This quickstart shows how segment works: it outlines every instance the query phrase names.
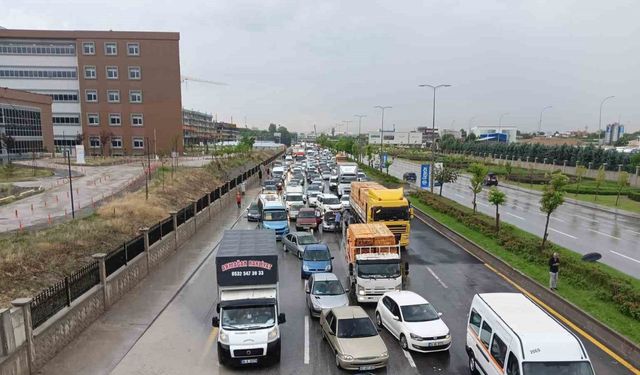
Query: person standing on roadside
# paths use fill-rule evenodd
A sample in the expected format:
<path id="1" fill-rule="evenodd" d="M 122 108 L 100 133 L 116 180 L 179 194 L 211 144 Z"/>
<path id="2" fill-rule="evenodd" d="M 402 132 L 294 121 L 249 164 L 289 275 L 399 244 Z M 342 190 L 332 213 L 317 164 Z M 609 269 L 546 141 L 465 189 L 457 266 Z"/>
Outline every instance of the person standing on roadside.
<path id="1" fill-rule="evenodd" d="M 550 277 L 549 286 L 551 290 L 557 290 L 557 285 L 558 275 L 560 262 L 557 251 L 555 252 L 549 260 L 548 265 L 549 263 L 549 269 Z"/>
<path id="2" fill-rule="evenodd" d="M 241 207 L 242 197 L 241 193 L 238 189 L 236 193 L 236 197 L 237 207 L 239 208 Z"/>

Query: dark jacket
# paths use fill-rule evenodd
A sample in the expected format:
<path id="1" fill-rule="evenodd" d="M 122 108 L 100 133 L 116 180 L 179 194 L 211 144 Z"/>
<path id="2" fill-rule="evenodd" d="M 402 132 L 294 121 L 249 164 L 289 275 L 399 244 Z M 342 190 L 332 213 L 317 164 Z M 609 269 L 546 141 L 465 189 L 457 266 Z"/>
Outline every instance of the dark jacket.
<path id="1" fill-rule="evenodd" d="M 549 272 L 556 273 L 558 272 L 559 266 L 559 262 L 560 264 L 559 258 L 555 258 L 552 256 L 549 260 L 548 265 L 549 263 Z"/>

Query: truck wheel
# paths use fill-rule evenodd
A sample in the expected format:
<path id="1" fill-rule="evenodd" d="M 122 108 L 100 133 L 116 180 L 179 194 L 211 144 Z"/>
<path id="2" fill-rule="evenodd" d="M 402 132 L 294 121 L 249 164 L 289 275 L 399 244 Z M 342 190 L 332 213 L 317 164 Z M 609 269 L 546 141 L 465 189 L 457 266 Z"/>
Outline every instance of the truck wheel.
<path id="1" fill-rule="evenodd" d="M 474 356 L 470 355 L 472 356 L 469 356 L 469 367 L 470 373 L 471 375 L 475 375 L 478 374 L 477 367 Z"/>

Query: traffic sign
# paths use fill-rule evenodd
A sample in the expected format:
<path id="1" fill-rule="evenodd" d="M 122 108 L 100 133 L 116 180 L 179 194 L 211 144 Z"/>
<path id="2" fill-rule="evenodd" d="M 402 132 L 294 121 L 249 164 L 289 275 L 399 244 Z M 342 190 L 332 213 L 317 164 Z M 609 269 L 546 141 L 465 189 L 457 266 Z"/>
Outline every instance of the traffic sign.
<path id="1" fill-rule="evenodd" d="M 386 167 L 387 162 L 388 158 L 388 154 L 386 153 L 382 153 L 380 157 L 380 163 L 381 169 Z"/>
<path id="2" fill-rule="evenodd" d="M 421 170 L 420 187 L 423 189 L 427 189 L 430 187 L 430 183 L 431 165 L 429 164 L 422 164 L 421 166 Z"/>

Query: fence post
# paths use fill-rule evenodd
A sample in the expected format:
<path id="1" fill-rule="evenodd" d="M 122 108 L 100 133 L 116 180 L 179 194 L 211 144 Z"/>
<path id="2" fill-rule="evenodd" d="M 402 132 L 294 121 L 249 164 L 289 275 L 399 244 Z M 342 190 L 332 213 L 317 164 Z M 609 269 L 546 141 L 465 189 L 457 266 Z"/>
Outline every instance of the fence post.
<path id="1" fill-rule="evenodd" d="M 207 195 L 207 204 L 208 218 L 210 221 L 211 215 L 211 193 L 213 192 L 209 192 Z"/>
<path id="2" fill-rule="evenodd" d="M 146 254 L 147 268 L 147 272 L 149 272 L 151 263 L 150 261 L 149 240 L 149 228 L 147 227 L 142 227 L 144 228 L 140 228 L 140 232 L 142 232 L 144 241 L 144 250 Z"/>
<path id="3" fill-rule="evenodd" d="M 103 295 L 104 309 L 106 311 L 108 306 L 110 305 L 108 299 L 107 287 L 106 280 L 107 276 L 106 275 L 106 266 L 105 262 L 107 254 L 103 253 L 96 253 L 91 256 L 98 261 L 99 271 L 100 283 L 102 287 L 103 291 Z"/>
<path id="4" fill-rule="evenodd" d="M 173 230 L 175 242 L 175 249 L 177 252 L 178 246 L 178 234 L 177 215 L 177 211 L 173 210 L 175 211 L 170 211 L 169 214 L 171 215 L 173 224 Z"/>
<path id="5" fill-rule="evenodd" d="M 6 308 L 4 309 L 0 309 L 0 357 L 6 356 L 13 352 L 16 348 L 15 343 L 15 338 L 14 331 L 11 319 L 10 308 Z"/>
<path id="6" fill-rule="evenodd" d="M 192 198 L 191 202 L 193 210 L 194 230 L 194 234 L 197 230 L 197 200 L 193 200 Z"/>
<path id="7" fill-rule="evenodd" d="M 15 307 L 22 309 L 22 312 L 24 324 L 25 336 L 27 348 L 27 355 L 30 375 L 33 372 L 34 368 L 35 351 L 33 339 L 33 332 L 31 312 L 31 307 L 30 305 L 33 299 L 31 298 L 19 298 L 10 302 Z"/>

